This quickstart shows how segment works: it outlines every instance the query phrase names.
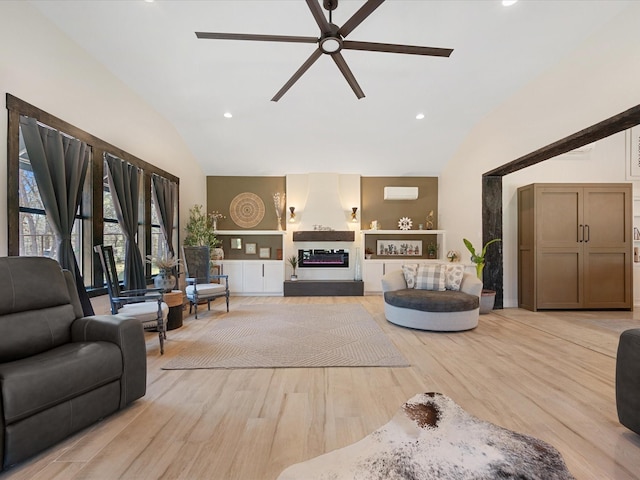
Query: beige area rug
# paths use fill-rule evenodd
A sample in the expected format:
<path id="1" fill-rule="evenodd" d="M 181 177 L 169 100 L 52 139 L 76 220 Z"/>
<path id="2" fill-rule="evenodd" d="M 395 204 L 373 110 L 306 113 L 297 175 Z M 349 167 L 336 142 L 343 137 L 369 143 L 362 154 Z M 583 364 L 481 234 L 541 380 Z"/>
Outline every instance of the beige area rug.
<path id="1" fill-rule="evenodd" d="M 267 368 L 290 367 L 335 367 L 380 366 L 403 367 L 409 364 L 364 308 L 357 304 L 321 305 L 317 304 L 291 305 L 260 304 L 240 307 L 227 313 L 199 338 L 180 352 L 163 369 Z"/>
<path id="2" fill-rule="evenodd" d="M 558 450 L 542 440 L 508 430 L 470 415 L 448 397 L 438 393 L 418 394 L 404 404 L 390 422 L 358 442 L 344 448 L 333 451 L 302 463 L 294 464 L 283 471 L 277 480 L 506 480 L 574 480 Z"/>

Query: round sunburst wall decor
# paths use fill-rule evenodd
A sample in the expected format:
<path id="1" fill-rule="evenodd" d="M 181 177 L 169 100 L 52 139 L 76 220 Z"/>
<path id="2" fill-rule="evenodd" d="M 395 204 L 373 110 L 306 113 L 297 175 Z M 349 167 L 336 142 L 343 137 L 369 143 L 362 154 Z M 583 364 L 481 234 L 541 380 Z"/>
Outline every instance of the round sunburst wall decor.
<path id="1" fill-rule="evenodd" d="M 400 230 L 410 230 L 412 226 L 412 221 L 410 218 L 406 217 L 401 217 L 398 223 L 398 226 Z"/>
<path id="2" fill-rule="evenodd" d="M 265 206 L 261 198 L 253 193 L 245 192 L 237 195 L 230 203 L 230 217 L 237 225 L 243 228 L 250 228 L 259 224 L 264 217 L 265 211 Z"/>

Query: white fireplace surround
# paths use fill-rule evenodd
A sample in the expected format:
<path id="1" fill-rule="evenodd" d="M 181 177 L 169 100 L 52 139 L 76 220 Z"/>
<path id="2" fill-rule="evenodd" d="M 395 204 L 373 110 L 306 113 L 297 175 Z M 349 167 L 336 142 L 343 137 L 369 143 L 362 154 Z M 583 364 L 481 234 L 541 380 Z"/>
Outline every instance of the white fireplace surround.
<path id="1" fill-rule="evenodd" d="M 314 173 L 308 174 L 291 174 L 286 176 L 287 207 L 285 211 L 288 213 L 291 206 L 295 207 L 296 221 L 292 223 L 287 221 L 287 230 L 285 251 L 297 254 L 298 249 L 344 249 L 349 250 L 350 263 L 348 268 L 299 268 L 297 272 L 299 280 L 354 280 L 354 267 L 356 259 L 356 249 L 360 244 L 360 223 L 351 222 L 352 207 L 357 207 L 360 212 L 360 174 Z M 355 232 L 355 240 L 351 242 L 292 242 L 292 231 L 312 231 L 320 226 L 337 230 L 351 230 Z"/>

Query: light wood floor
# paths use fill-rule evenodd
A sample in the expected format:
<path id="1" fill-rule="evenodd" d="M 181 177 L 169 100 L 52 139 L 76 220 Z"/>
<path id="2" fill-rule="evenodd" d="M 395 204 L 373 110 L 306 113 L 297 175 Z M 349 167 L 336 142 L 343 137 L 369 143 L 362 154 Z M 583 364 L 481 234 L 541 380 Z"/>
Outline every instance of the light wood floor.
<path id="1" fill-rule="evenodd" d="M 640 479 L 640 437 L 621 426 L 617 420 L 614 385 L 615 357 L 620 331 L 640 325 L 632 312 L 566 312 L 534 313 L 517 309 L 498 310 L 481 317 L 479 327 L 472 331 L 452 334 L 410 330 L 390 324 L 385 320 L 380 296 L 359 297 L 233 297 L 230 304 L 233 310 L 249 303 L 323 303 L 360 303 L 367 309 L 412 365 L 407 368 L 338 368 L 165 371 L 160 368 L 206 328 L 223 316 L 224 306 L 216 300 L 210 313 L 186 318 L 183 327 L 169 332 L 164 356 L 159 355 L 156 335 L 148 334 L 148 394 L 133 405 L 4 474 L 0 479 L 273 479 L 289 465 L 353 443 L 385 423 L 408 398 L 420 392 L 434 391 L 446 394 L 473 415 L 519 432 L 536 436 L 559 448 L 576 479 Z"/>

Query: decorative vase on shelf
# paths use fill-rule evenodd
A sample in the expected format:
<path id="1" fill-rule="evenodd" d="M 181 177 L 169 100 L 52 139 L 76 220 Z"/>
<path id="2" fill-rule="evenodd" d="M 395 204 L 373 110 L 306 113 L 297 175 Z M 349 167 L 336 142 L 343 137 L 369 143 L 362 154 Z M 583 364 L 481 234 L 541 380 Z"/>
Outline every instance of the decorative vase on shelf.
<path id="1" fill-rule="evenodd" d="M 169 292 L 174 288 L 176 281 L 175 277 L 172 274 L 171 270 L 161 269 L 158 274 L 154 278 L 154 287 L 160 289 L 164 292 Z"/>
<path id="2" fill-rule="evenodd" d="M 212 261 L 213 260 L 223 260 L 224 258 L 224 250 L 221 248 L 213 248 L 211 254 Z"/>
<path id="3" fill-rule="evenodd" d="M 356 248 L 355 262 L 354 267 L 354 280 L 357 281 L 362 281 L 361 261 L 359 252 L 360 248 Z"/>

